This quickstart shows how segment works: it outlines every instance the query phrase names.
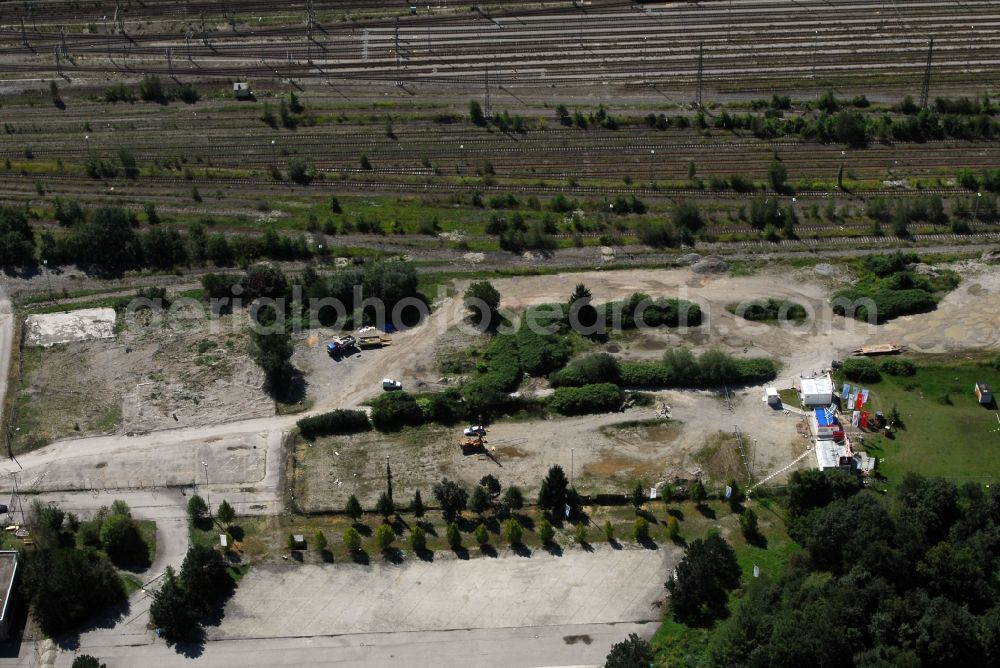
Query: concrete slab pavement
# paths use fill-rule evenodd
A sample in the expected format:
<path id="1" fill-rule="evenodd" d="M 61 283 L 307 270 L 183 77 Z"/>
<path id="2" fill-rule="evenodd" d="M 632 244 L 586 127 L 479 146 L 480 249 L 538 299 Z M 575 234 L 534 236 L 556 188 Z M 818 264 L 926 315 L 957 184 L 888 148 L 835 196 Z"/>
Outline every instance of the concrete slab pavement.
<path id="1" fill-rule="evenodd" d="M 433 562 L 409 560 L 398 566 L 378 561 L 369 567 L 345 563 L 331 566 L 285 564 L 255 567 L 242 583 L 227 607 L 222 625 L 207 632 L 212 640 L 245 638 L 315 636 L 357 633 L 563 625 L 654 620 L 660 615 L 653 602 L 664 595 L 662 583 L 681 550 L 672 546 L 654 550 L 638 549 L 616 550 L 599 545 L 593 553 L 569 548 L 559 557 L 537 549 L 529 558 L 506 553 L 498 558 L 440 559 Z"/>

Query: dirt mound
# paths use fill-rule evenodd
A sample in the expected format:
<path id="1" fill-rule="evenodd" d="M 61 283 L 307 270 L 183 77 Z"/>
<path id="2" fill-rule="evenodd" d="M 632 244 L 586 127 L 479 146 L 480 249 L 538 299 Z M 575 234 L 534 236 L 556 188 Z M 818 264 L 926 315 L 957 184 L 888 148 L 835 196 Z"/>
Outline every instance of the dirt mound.
<path id="1" fill-rule="evenodd" d="M 708 256 L 693 264 L 691 268 L 693 272 L 701 274 L 718 273 L 723 273 L 729 270 L 729 265 L 718 256 Z"/>

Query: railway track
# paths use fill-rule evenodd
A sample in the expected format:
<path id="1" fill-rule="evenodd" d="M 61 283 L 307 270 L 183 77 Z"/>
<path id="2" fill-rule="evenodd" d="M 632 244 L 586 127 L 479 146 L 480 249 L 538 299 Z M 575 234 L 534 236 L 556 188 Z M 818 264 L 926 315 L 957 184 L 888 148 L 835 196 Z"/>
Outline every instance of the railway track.
<path id="1" fill-rule="evenodd" d="M 575 196 L 598 195 L 632 195 L 663 198 L 723 198 L 739 200 L 748 200 L 762 192 L 752 193 L 720 192 L 694 188 L 647 188 L 640 186 L 610 186 L 537 184 L 507 184 L 397 181 L 351 179 L 346 181 L 337 178 L 318 182 L 313 187 L 321 191 L 324 184 L 335 185 L 338 192 L 358 191 L 420 193 L 434 192 L 548 194 L 561 194 Z M 207 179 L 157 176 L 144 176 L 137 180 L 121 179 L 92 179 L 86 176 L 65 174 L 46 178 L 48 183 L 78 183 L 99 184 L 108 189 L 127 192 L 128 188 L 147 185 L 179 187 L 190 191 L 191 184 L 256 187 L 266 184 L 287 190 L 289 184 L 275 182 L 268 178 L 243 178 L 215 177 Z M 885 189 L 853 189 L 847 195 L 856 200 L 882 196 L 907 197 L 934 194 L 946 196 L 966 193 L 952 188 L 926 188 L 918 190 Z M 38 176 L 8 175 L 7 179 L 12 183 L 19 178 L 26 185 L 25 192 L 34 191 Z M 795 194 L 796 199 L 823 201 L 832 193 L 803 191 Z M 357 169 L 356 176 L 364 176 L 366 171 Z M 785 201 L 792 197 L 785 195 Z"/>
<path id="2" fill-rule="evenodd" d="M 41 74 L 54 71 L 53 48 L 66 49 L 60 68 L 68 74 L 143 73 L 201 78 L 235 77 L 415 83 L 431 85 L 479 85 L 487 64 L 498 85 L 545 87 L 554 83 L 608 81 L 616 84 L 665 82 L 689 88 L 696 80 L 697 49 L 704 42 L 703 76 L 710 87 L 786 85 L 820 77 L 920 77 L 925 62 L 927 38 L 934 36 L 939 76 L 986 86 L 995 84 L 1000 62 L 1000 13 L 991 2 L 961 3 L 923 2 L 898 3 L 896 16 L 886 16 L 880 6 L 858 0 L 785 2 L 766 2 L 710 3 L 645 7 L 614 0 L 577 6 L 545 4 L 528 8 L 501 4 L 498 11 L 456 12 L 320 24 L 240 27 L 238 31 L 158 32 L 108 36 L 9 28 L 0 32 L 0 56 L 9 72 Z M 169 64 L 165 55 L 168 48 L 175 52 Z"/>

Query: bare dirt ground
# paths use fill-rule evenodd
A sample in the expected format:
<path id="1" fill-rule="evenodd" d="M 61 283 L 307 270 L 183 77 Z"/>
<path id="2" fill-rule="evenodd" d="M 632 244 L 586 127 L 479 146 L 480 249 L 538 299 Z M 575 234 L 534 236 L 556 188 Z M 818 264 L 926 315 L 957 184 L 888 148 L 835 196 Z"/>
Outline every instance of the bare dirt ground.
<path id="1" fill-rule="evenodd" d="M 550 466 L 561 465 L 583 493 L 627 493 L 637 480 L 649 485 L 706 474 L 717 481 L 735 477 L 743 483 L 748 478 L 734 439 L 726 451 L 715 453 L 707 462 L 702 452 L 720 432 L 732 438 L 734 426 L 738 425 L 748 451 L 756 449 L 754 480 L 786 464 L 807 449 L 809 442 L 798 433 L 799 416 L 770 409 L 756 392 L 735 396 L 733 413 L 722 399 L 709 392 L 673 391 L 655 393 L 657 404 L 670 404 L 674 421 L 656 420 L 656 408 L 635 408 L 619 413 L 525 421 L 501 421 L 492 425 L 487 436 L 488 453 L 462 454 L 460 427 L 430 427 L 393 434 L 372 433 L 319 439 L 315 443 L 301 442 L 295 446 L 295 494 L 301 509 L 310 512 L 341 510 L 352 493 L 368 508 L 385 488 L 385 465 L 387 456 L 392 467 L 394 492 L 408 500 L 418 488 L 426 500 L 434 483 L 445 476 L 472 486 L 489 473 L 498 478 L 503 486 L 519 485 L 530 497 L 536 495 L 543 475 Z"/>
<path id="2" fill-rule="evenodd" d="M 101 432 L 135 433 L 160 429 L 219 423 L 274 414 L 273 403 L 262 389 L 263 375 L 247 355 L 248 336 L 238 327 L 234 328 L 229 317 L 221 318 L 214 333 L 204 321 L 168 328 L 124 327 L 116 339 L 77 342 L 45 348 L 26 348 L 24 373 L 19 394 L 17 447 L 22 450 L 62 437 Z"/>
<path id="3" fill-rule="evenodd" d="M 1000 271 L 994 266 L 975 261 L 966 261 L 950 266 L 962 275 L 963 281 L 956 289 L 944 297 L 935 311 L 925 314 L 901 317 L 879 328 L 880 340 L 897 342 L 904 345 L 908 351 L 922 353 L 950 353 L 968 351 L 993 351 L 1000 347 Z"/>
<path id="4" fill-rule="evenodd" d="M 747 480 L 747 465 L 735 447 L 720 448 L 709 458 L 696 456 L 721 432 L 732 436 L 739 429 L 755 480 L 788 464 L 809 446 L 801 434 L 798 416 L 767 408 L 761 388 L 733 389 L 732 408 L 715 392 L 674 390 L 655 393 L 655 407 L 630 409 L 622 414 L 498 422 L 489 433 L 490 456 L 461 454 L 459 428 L 432 428 L 396 435 L 358 435 L 297 446 L 296 490 L 300 504 L 307 510 L 340 509 L 352 493 L 372 505 L 383 488 L 385 456 L 390 456 L 399 493 L 410 496 L 418 487 L 425 494 L 443 476 L 473 484 L 490 472 L 505 485 L 516 484 L 533 494 L 546 468 L 557 463 L 578 476 L 577 484 L 583 492 L 622 493 L 638 479 L 651 484 L 704 473 L 718 480 L 731 476 Z M 787 389 L 799 371 L 823 368 L 869 339 L 868 327 L 824 312 L 824 303 L 832 285 L 807 270 L 740 277 L 696 274 L 689 269 L 599 272 L 493 280 L 507 308 L 517 312 L 528 305 L 565 300 L 577 282 L 587 285 L 597 302 L 620 299 L 637 290 L 655 297 L 677 297 L 700 303 L 706 324 L 683 331 L 666 329 L 624 333 L 593 349 L 603 349 L 623 359 L 651 360 L 660 358 L 666 349 L 684 345 L 698 352 L 717 347 L 739 356 L 763 356 L 778 360 L 783 366 L 777 385 Z M 350 406 L 381 392 L 379 381 L 385 375 L 402 381 L 406 389 L 426 391 L 456 384 L 457 379 L 445 377 L 438 364 L 482 343 L 484 336 L 460 327 L 462 312 L 459 299 L 446 299 L 423 327 L 395 336 L 391 348 L 364 352 L 339 360 L 329 358 L 322 343 L 327 332 L 319 332 L 298 349 L 294 361 L 306 374 L 310 394 L 323 406 Z M 725 310 L 728 303 L 762 297 L 786 298 L 807 305 L 818 317 L 804 327 L 779 327 L 746 322 Z M 663 405 L 670 405 L 675 423 L 615 428 L 615 423 L 652 420 Z M 544 380 L 528 383 L 532 391 L 544 393 L 547 385 Z"/>

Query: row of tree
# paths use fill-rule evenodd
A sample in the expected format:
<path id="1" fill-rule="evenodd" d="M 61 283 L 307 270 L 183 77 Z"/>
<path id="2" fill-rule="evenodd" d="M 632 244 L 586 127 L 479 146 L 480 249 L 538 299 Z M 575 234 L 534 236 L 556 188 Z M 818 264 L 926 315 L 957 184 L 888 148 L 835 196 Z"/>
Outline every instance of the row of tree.
<path id="1" fill-rule="evenodd" d="M 201 265 L 229 266 L 237 262 L 247 262 L 262 258 L 281 260 L 307 259 L 317 252 L 301 236 L 293 237 L 282 235 L 269 227 L 260 236 L 209 234 L 202 223 L 193 223 L 184 234 L 177 229 L 154 226 L 140 231 L 138 218 L 133 212 L 117 207 L 100 207 L 89 212 L 73 200 L 56 202 L 55 217 L 65 229 L 34 231 L 23 210 L 0 207 L 0 266 L 31 267 L 44 261 L 51 266 L 72 264 L 106 273 L 119 273 L 125 270 L 149 267 L 165 270 L 180 266 Z M 147 206 L 147 217 L 158 217 L 154 207 Z"/>

